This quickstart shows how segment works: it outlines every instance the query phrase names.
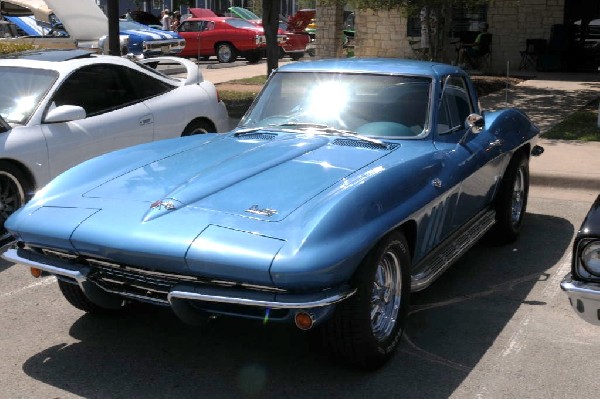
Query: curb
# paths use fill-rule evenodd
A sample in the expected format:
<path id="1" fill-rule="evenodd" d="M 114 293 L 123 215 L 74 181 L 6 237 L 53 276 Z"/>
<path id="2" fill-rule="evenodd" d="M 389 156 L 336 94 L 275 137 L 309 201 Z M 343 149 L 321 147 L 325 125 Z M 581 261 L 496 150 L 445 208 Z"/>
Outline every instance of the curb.
<path id="1" fill-rule="evenodd" d="M 600 176 L 596 177 L 592 176 L 585 176 L 570 174 L 559 174 L 541 173 L 531 172 L 530 170 L 530 185 L 538 186 L 553 187 L 594 190 L 600 192 Z"/>

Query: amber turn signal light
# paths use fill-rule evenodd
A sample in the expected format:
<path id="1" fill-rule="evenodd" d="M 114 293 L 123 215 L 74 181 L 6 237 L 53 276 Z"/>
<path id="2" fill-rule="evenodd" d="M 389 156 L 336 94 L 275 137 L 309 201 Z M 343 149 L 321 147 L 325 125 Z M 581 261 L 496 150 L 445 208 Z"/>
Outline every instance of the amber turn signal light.
<path id="1" fill-rule="evenodd" d="M 295 323 L 298 328 L 302 330 L 308 330 L 312 328 L 314 321 L 311 315 L 305 312 L 299 312 L 295 314 Z"/>
<path id="2" fill-rule="evenodd" d="M 39 278 L 42 274 L 42 270 L 37 268 L 32 268 L 34 267 L 30 268 L 31 275 L 36 278 Z"/>

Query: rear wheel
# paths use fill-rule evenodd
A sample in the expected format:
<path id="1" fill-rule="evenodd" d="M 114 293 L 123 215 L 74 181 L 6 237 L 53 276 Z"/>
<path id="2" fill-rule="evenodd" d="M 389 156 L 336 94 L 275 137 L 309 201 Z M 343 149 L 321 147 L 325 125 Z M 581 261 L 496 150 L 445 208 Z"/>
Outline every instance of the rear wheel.
<path id="1" fill-rule="evenodd" d="M 258 63 L 262 58 L 262 54 L 259 52 L 252 52 L 246 54 L 245 57 L 248 62 L 252 64 Z"/>
<path id="2" fill-rule="evenodd" d="M 355 277 L 356 294 L 338 306 L 332 318 L 318 329 L 323 346 L 335 356 L 356 367 L 367 369 L 375 369 L 381 366 L 391 357 L 398 345 L 403 331 L 410 293 L 410 256 L 406 239 L 402 233 L 393 233 L 381 241 L 368 255 L 359 268 Z"/>
<path id="3" fill-rule="evenodd" d="M 514 156 L 511 160 L 503 178 L 496 200 L 496 224 L 492 231 L 493 236 L 496 242 L 501 243 L 508 243 L 516 240 L 521 230 L 523 218 L 526 211 L 528 197 L 529 183 L 529 172 L 528 159 L 522 152 Z"/>
<path id="4" fill-rule="evenodd" d="M 8 238 L 8 234 L 4 226 L 4 224 L 8 217 L 27 202 L 30 198 L 32 189 L 32 185 L 29 179 L 15 166 L 7 162 L 2 161 L 0 165 L 0 238 L 3 240 Z"/>
<path id="5" fill-rule="evenodd" d="M 182 133 L 182 137 L 185 136 L 190 136 L 200 134 L 204 134 L 209 132 L 213 132 L 216 130 L 212 124 L 207 121 L 203 120 L 192 120 L 186 127 Z"/>
<path id="6" fill-rule="evenodd" d="M 295 61 L 299 60 L 300 59 L 304 56 L 304 53 L 302 52 L 298 53 L 292 53 L 290 54 L 290 58 Z"/>
<path id="7" fill-rule="evenodd" d="M 217 52 L 217 58 L 220 63 L 230 63 L 236 60 L 236 53 L 235 49 L 231 44 L 227 43 L 221 43 L 217 45 L 216 54 Z"/>

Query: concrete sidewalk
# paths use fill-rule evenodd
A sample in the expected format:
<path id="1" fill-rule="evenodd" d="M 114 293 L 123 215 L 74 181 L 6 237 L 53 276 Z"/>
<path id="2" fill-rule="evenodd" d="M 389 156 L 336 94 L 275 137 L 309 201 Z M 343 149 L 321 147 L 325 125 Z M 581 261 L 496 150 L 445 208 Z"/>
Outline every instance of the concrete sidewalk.
<path id="1" fill-rule="evenodd" d="M 600 96 L 600 73 L 577 74 L 561 73 L 539 73 L 536 77 L 529 79 L 506 91 L 500 91 L 481 98 L 480 102 L 483 110 L 492 110 L 507 107 L 515 107 L 524 111 L 541 130 L 542 136 L 540 143 L 545 149 L 545 153 L 530 160 L 531 185 L 571 188 L 590 190 L 600 193 L 600 143 L 543 139 L 543 133 L 589 102 Z"/>
<path id="2" fill-rule="evenodd" d="M 534 76 L 507 91 L 501 91 L 479 98 L 483 110 L 494 110 L 507 107 L 515 107 L 523 110 L 541 130 L 542 134 L 590 101 L 600 96 L 600 73 L 538 73 Z M 531 184 L 544 186 L 574 188 L 600 192 L 600 143 L 596 142 L 591 143 L 574 141 L 548 140 L 541 138 L 540 143 L 546 150 L 540 157 L 534 157 L 530 164 Z M 241 61 L 239 66 L 230 64 L 227 68 L 202 69 L 205 79 L 217 84 L 236 79 L 266 75 L 266 65 L 264 61 L 253 66 Z M 280 62 L 281 65 L 288 62 Z"/>

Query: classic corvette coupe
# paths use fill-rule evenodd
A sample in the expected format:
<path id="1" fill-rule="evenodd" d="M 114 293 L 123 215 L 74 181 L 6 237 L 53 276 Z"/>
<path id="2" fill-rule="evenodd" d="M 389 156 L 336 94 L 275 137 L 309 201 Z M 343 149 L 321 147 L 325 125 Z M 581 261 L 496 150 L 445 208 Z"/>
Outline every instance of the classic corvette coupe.
<path id="1" fill-rule="evenodd" d="M 600 196 L 598 196 L 583 222 L 574 240 L 571 271 L 561 282 L 561 287 L 567 294 L 571 305 L 578 315 L 589 323 L 600 326 Z"/>
<path id="2" fill-rule="evenodd" d="M 275 71 L 237 129 L 225 135 L 201 135 L 141 145 L 90 160 L 56 178 L 5 223 L 17 243 L 3 254 L 5 260 L 30 266 L 35 276 L 44 271 L 57 276 L 60 289 L 70 304 L 87 312 L 115 310 L 134 300 L 170 307 L 184 322 L 199 323 L 219 315 L 244 317 L 267 322 L 289 322 L 304 330 L 310 330 L 327 351 L 357 368 L 372 369 L 383 365 L 398 345 L 404 327 L 410 293 L 424 289 L 487 232 L 499 242 L 514 240 L 520 232 L 527 204 L 529 159 L 543 150 L 536 145 L 539 131 L 520 110 L 510 109 L 481 113 L 471 79 L 456 66 L 396 59 L 339 59 L 288 64 Z"/>

